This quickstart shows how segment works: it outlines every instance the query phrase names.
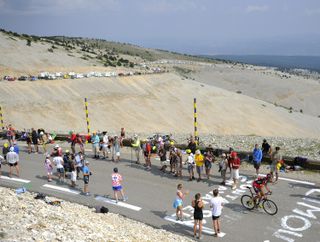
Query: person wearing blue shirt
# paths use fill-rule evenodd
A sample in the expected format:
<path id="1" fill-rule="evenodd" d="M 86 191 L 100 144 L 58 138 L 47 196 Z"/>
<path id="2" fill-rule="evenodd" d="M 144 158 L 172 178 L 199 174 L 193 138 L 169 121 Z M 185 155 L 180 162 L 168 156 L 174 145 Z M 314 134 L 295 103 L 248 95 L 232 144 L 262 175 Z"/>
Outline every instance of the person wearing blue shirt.
<path id="1" fill-rule="evenodd" d="M 99 156 L 99 147 L 100 139 L 98 135 L 97 136 L 96 132 L 93 132 L 93 134 L 91 138 L 92 147 L 93 147 L 94 158 L 97 158 L 98 160 Z"/>
<path id="2" fill-rule="evenodd" d="M 253 156 L 253 163 L 254 167 L 256 170 L 256 174 L 258 177 L 259 171 L 259 170 L 261 163 L 263 155 L 262 156 L 262 151 L 259 147 L 258 144 L 255 144 L 255 148 L 254 148 L 252 156 Z"/>
<path id="3" fill-rule="evenodd" d="M 91 194 L 88 191 L 89 178 L 91 173 L 88 166 L 90 162 L 86 161 L 85 162 L 83 169 L 82 168 L 83 174 L 84 188 L 83 193 L 84 191 L 84 195 L 88 196 Z"/>
<path id="4" fill-rule="evenodd" d="M 18 145 L 15 140 L 13 144 L 14 150 L 14 152 L 18 154 L 19 156 L 19 152 L 20 150 Z"/>

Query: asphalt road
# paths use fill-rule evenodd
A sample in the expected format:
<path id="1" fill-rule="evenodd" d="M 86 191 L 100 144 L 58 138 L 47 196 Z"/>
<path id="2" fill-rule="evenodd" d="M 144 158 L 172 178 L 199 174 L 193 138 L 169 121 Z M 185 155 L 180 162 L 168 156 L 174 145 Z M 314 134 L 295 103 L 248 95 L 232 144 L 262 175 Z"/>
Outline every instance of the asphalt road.
<path id="1" fill-rule="evenodd" d="M 320 241 L 319 233 L 320 201 L 320 187 L 311 182 L 288 179 L 280 180 L 277 184 L 269 186 L 274 193 L 269 198 L 275 202 L 280 210 L 273 216 L 266 214 L 261 208 L 249 211 L 242 207 L 240 197 L 248 192 L 246 185 L 251 183 L 253 177 L 247 172 L 241 174 L 241 187 L 235 191 L 231 190 L 230 185 L 224 186 L 219 186 L 220 181 L 217 166 L 213 164 L 213 174 L 209 181 L 193 182 L 187 181 L 187 170 L 183 171 L 184 175 L 183 179 L 177 179 L 170 174 L 159 172 L 159 160 L 153 159 L 153 166 L 151 171 L 146 171 L 142 165 L 138 165 L 131 161 L 131 153 L 129 148 L 123 148 L 121 163 L 114 163 L 108 160 L 98 160 L 87 158 L 91 162 L 89 166 L 93 174 L 90 178 L 89 188 L 91 196 L 85 196 L 80 193 L 83 187 L 83 181 L 79 180 L 75 189 L 69 190 L 70 179 L 65 185 L 58 184 L 55 180 L 49 183 L 46 176 L 43 154 L 26 154 L 24 144 L 21 144 L 20 162 L 21 172 L 20 178 L 31 182 L 25 183 L 6 178 L 9 166 L 2 166 L 2 177 L 0 181 L 1 186 L 16 188 L 25 186 L 31 191 L 40 192 L 70 201 L 90 206 L 104 205 L 108 207 L 112 213 L 118 213 L 124 216 L 143 222 L 152 226 L 181 234 L 189 237 L 193 236 L 192 225 L 192 209 L 190 205 L 193 196 L 199 191 L 203 197 L 204 201 L 209 201 L 213 188 L 218 188 L 222 196 L 226 201 L 221 219 L 222 238 L 213 238 L 212 222 L 209 205 L 205 205 L 204 234 L 203 241 L 221 240 L 226 241 L 286 241 L 290 242 L 297 241 Z M 106 200 L 106 196 L 112 196 L 111 179 L 111 174 L 114 167 L 118 168 L 124 179 L 124 190 L 129 199 L 126 203 L 115 204 L 110 200 Z M 176 187 L 179 182 L 183 184 L 185 189 L 190 191 L 184 202 L 184 210 L 186 219 L 182 222 L 175 222 L 175 211 L 172 206 L 176 191 Z M 66 191 L 56 190 L 64 187 Z M 49 185 L 55 187 L 43 187 Z M 1 146 L 4 141 L 0 141 Z M 88 144 L 87 149 L 91 149 Z"/>

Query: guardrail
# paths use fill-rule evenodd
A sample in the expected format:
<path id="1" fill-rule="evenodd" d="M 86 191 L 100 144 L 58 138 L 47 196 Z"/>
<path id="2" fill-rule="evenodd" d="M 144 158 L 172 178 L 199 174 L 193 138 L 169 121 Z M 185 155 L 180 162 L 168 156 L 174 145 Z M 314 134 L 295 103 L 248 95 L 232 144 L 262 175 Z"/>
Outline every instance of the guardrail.
<path id="1" fill-rule="evenodd" d="M 314 160 L 308 159 L 302 164 L 298 164 L 305 169 L 312 170 L 320 170 L 320 161 L 318 160 Z M 243 161 L 249 161 L 248 157 L 253 154 L 251 152 L 245 151 L 236 151 L 238 154 L 239 158 Z M 65 134 L 57 134 L 55 138 L 55 140 L 64 141 L 68 141 L 70 136 L 71 135 Z M 284 159 L 285 164 L 292 166 L 294 165 L 294 161 L 295 157 L 285 156 L 283 156 L 283 161 Z M 216 156 L 220 155 L 225 152 L 227 153 L 229 151 L 224 149 L 217 148 L 215 149 L 214 150 L 214 155 Z M 123 146 L 127 147 L 131 147 L 132 141 L 131 137 L 123 140 Z M 270 164 L 271 162 L 270 157 L 268 156 L 264 156 L 262 162 L 265 164 Z M 185 144 L 175 144 L 175 148 L 176 147 L 183 150 L 187 149 L 187 145 Z M 4 132 L 0 132 L 0 137 L 4 139 L 6 138 L 6 133 Z M 198 146 L 197 148 L 201 150 L 202 151 L 204 151 L 208 148 L 204 146 Z M 19 139 L 21 135 L 21 131 L 16 133 L 16 138 Z M 85 135 L 87 134 L 82 134 Z"/>

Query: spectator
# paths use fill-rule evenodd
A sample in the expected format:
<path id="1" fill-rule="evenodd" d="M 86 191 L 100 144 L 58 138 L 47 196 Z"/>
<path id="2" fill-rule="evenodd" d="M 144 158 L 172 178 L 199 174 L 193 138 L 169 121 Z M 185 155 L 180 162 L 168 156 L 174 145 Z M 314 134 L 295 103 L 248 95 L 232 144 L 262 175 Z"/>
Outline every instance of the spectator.
<path id="1" fill-rule="evenodd" d="M 270 173 L 272 176 L 272 180 L 274 177 L 274 172 L 276 176 L 276 178 L 274 182 L 275 184 L 278 180 L 278 176 L 279 171 L 278 164 L 282 162 L 282 155 L 280 151 L 280 147 L 275 147 L 275 151 L 271 153 L 271 162 L 272 162 L 270 166 Z"/>
<path id="2" fill-rule="evenodd" d="M 138 135 L 135 134 L 133 140 L 131 144 L 134 150 L 134 151 L 136 158 L 136 164 L 140 164 L 140 151 L 141 149 L 140 144 L 140 140 L 138 136 Z"/>
<path id="3" fill-rule="evenodd" d="M 38 139 L 38 135 L 37 131 L 33 128 L 32 127 L 31 137 L 33 145 L 34 145 L 35 151 L 37 153 L 39 152 L 38 148 L 38 144 L 39 140 Z"/>
<path id="4" fill-rule="evenodd" d="M 223 201 L 222 197 L 219 196 L 219 192 L 218 189 L 214 189 L 213 192 L 213 197 L 210 201 L 210 208 L 212 209 L 212 213 L 213 227 L 215 232 L 214 236 L 217 237 L 219 234 L 221 230 L 220 229 L 220 221 L 219 219 L 221 215 L 223 206 Z"/>
<path id="5" fill-rule="evenodd" d="M 83 191 L 85 196 L 90 196 L 90 193 L 88 192 L 89 178 L 91 174 L 91 173 L 88 166 L 89 165 L 89 161 L 85 161 L 85 163 L 83 169 L 83 177 L 84 185 L 84 189 Z"/>
<path id="6" fill-rule="evenodd" d="M 195 164 L 194 160 L 194 156 L 191 151 L 192 150 L 188 149 L 186 151 L 188 155 L 187 162 L 186 160 L 188 172 L 189 174 L 189 181 L 191 181 L 195 179 L 194 174 L 194 168 Z"/>
<path id="7" fill-rule="evenodd" d="M 183 220 L 183 201 L 185 197 L 188 193 L 187 191 L 185 192 L 182 190 L 183 188 L 182 184 L 178 184 L 177 189 L 176 195 L 176 199 L 174 201 L 173 206 L 176 210 L 176 220 L 184 221 Z"/>
<path id="8" fill-rule="evenodd" d="M 52 177 L 53 167 L 50 159 L 50 155 L 48 153 L 46 156 L 45 163 L 45 167 L 47 174 L 48 182 L 51 182 L 52 181 Z"/>
<path id="9" fill-rule="evenodd" d="M 194 238 L 196 238 L 197 232 L 197 225 L 199 226 L 198 239 L 202 239 L 202 227 L 203 213 L 203 209 L 204 205 L 201 198 L 201 194 L 199 193 L 197 193 L 194 200 L 192 200 L 192 206 L 194 209 Z"/>
<path id="10" fill-rule="evenodd" d="M 120 160 L 120 140 L 117 135 L 114 138 L 114 152 L 116 157 L 115 162 L 119 162 Z M 150 168 L 151 166 L 151 161 L 150 163 Z M 112 158 L 113 160 L 113 157 Z"/>
<path id="11" fill-rule="evenodd" d="M 77 139 L 77 135 L 72 131 L 69 132 L 70 137 L 71 147 L 71 151 L 74 155 L 76 153 L 75 148 L 76 141 Z"/>
<path id="12" fill-rule="evenodd" d="M 28 148 L 28 154 L 32 153 L 32 138 L 31 133 L 28 132 L 27 134 L 26 141 Z"/>
<path id="13" fill-rule="evenodd" d="M 47 153 L 46 145 L 47 147 L 48 142 L 48 138 L 45 132 L 44 131 L 40 131 L 39 138 L 39 144 L 41 144 L 45 154 L 46 151 Z"/>
<path id="14" fill-rule="evenodd" d="M 212 146 L 210 144 L 207 150 L 205 155 L 205 159 L 204 163 L 206 175 L 208 180 L 209 180 L 210 176 L 210 172 L 212 167 L 212 163 L 214 162 L 214 158 Z"/>
<path id="15" fill-rule="evenodd" d="M 163 172 L 165 172 L 167 167 L 167 152 L 164 147 L 165 146 L 161 146 L 159 150 L 159 154 L 161 165 L 160 171 L 161 170 Z"/>
<path id="16" fill-rule="evenodd" d="M 82 170 L 83 164 L 83 160 L 84 158 L 82 152 L 80 151 L 81 152 L 77 152 L 79 153 L 75 155 L 75 163 L 76 173 L 77 171 L 76 175 L 76 179 L 79 179 L 79 175 Z"/>
<path id="17" fill-rule="evenodd" d="M 54 147 L 53 151 L 51 153 L 52 158 L 53 157 L 58 156 L 62 156 L 62 152 L 63 154 L 62 149 L 57 143 Z"/>
<path id="18" fill-rule="evenodd" d="M 77 174 L 76 166 L 74 161 L 72 160 L 71 164 L 70 165 L 70 169 L 71 175 L 70 180 L 71 178 L 71 187 L 75 187 L 76 186 Z"/>
<path id="19" fill-rule="evenodd" d="M 231 169 L 232 171 L 231 166 L 231 156 L 232 152 L 234 152 L 233 148 L 231 147 L 229 147 L 229 152 L 227 153 L 228 165 L 228 167 L 231 175 Z"/>
<path id="20" fill-rule="evenodd" d="M 120 144 L 122 148 L 123 146 L 123 141 L 125 138 L 125 128 L 121 128 L 120 137 Z"/>
<path id="21" fill-rule="evenodd" d="M 175 177 L 182 177 L 182 155 L 180 150 L 178 148 L 175 153 L 176 153 L 176 172 Z"/>
<path id="22" fill-rule="evenodd" d="M 116 201 L 117 204 L 118 202 L 118 193 L 120 192 L 122 199 L 125 202 L 127 199 L 124 194 L 122 184 L 122 177 L 118 172 L 118 168 L 114 168 L 113 170 L 112 179 L 112 188 L 114 192 L 114 198 Z"/>
<path id="23" fill-rule="evenodd" d="M 232 151 L 231 154 L 230 162 L 232 170 L 231 171 L 231 176 L 234 182 L 232 188 L 233 190 L 236 189 L 238 180 L 239 178 L 240 159 L 235 151 Z"/>
<path id="24" fill-rule="evenodd" d="M 68 150 L 66 150 L 64 155 L 63 156 L 63 164 L 65 173 L 65 177 L 66 176 L 68 172 L 71 172 L 71 165 L 72 161 L 70 151 Z"/>
<path id="25" fill-rule="evenodd" d="M 195 140 L 194 140 L 193 136 L 191 136 L 188 144 L 187 149 L 190 149 L 192 154 L 195 154 L 197 145 L 196 144 Z"/>
<path id="26" fill-rule="evenodd" d="M 226 155 L 224 152 L 222 155 L 221 161 L 219 163 L 219 170 L 221 174 L 222 182 L 219 184 L 224 185 L 225 185 L 226 179 L 226 173 L 228 165 L 228 158 L 227 160 Z"/>
<path id="27" fill-rule="evenodd" d="M 145 165 L 147 170 L 151 170 L 151 148 L 152 150 L 151 141 L 149 140 L 144 144 L 143 148 L 144 147 L 143 151 L 144 150 Z"/>
<path id="28" fill-rule="evenodd" d="M 13 142 L 15 141 L 15 130 L 11 124 L 10 123 L 7 127 L 7 137 L 10 147 L 13 146 Z"/>
<path id="29" fill-rule="evenodd" d="M 13 144 L 14 152 L 16 152 L 19 156 L 20 149 L 16 141 L 14 141 Z"/>
<path id="30" fill-rule="evenodd" d="M 253 163 L 254 167 L 256 170 L 256 175 L 258 178 L 259 173 L 259 169 L 261 164 L 262 158 L 262 152 L 258 145 L 259 144 L 255 144 L 255 147 L 252 154 L 253 158 Z"/>
<path id="31" fill-rule="evenodd" d="M 15 152 L 14 151 L 14 147 L 10 147 L 10 149 L 8 153 L 7 154 L 7 161 L 10 167 L 9 173 L 9 177 L 12 177 L 12 167 L 15 167 L 18 178 L 19 176 L 19 164 L 18 166 L 19 160 L 19 155 Z"/>
<path id="32" fill-rule="evenodd" d="M 195 156 L 194 160 L 195 160 L 197 175 L 198 173 L 198 178 L 197 180 L 198 182 L 201 181 L 202 178 L 201 177 L 202 172 L 204 163 L 204 156 L 202 155 L 200 150 L 197 150 Z"/>
<path id="33" fill-rule="evenodd" d="M 97 131 L 94 131 L 92 136 L 91 139 L 92 147 L 94 155 L 94 158 L 99 159 L 99 147 L 100 139 L 96 132 Z"/>
<path id="34" fill-rule="evenodd" d="M 2 155 L 3 153 L 4 160 L 7 160 L 7 154 L 10 150 L 10 148 L 8 144 L 9 143 L 4 143 L 2 150 Z"/>
<path id="35" fill-rule="evenodd" d="M 108 157 L 108 153 L 110 153 L 110 151 L 108 147 L 109 142 L 109 138 L 106 131 L 104 131 L 103 134 L 102 143 L 102 147 L 103 159 L 109 158 Z"/>
<path id="36" fill-rule="evenodd" d="M 177 159 L 176 155 L 177 156 L 175 151 L 176 149 L 175 147 L 171 147 L 170 150 L 169 156 L 170 164 L 170 173 L 174 173 L 173 174 L 176 172 L 177 164 Z"/>
<path id="37" fill-rule="evenodd" d="M 65 173 L 64 168 L 64 162 L 62 157 L 57 155 L 58 156 L 54 156 L 53 161 L 53 162 L 57 169 L 58 179 L 58 181 L 59 183 L 64 182 Z"/>
<path id="38" fill-rule="evenodd" d="M 266 139 L 263 139 L 262 147 L 262 151 L 263 155 L 269 154 L 270 153 L 270 149 L 271 147 L 268 143 Z"/>

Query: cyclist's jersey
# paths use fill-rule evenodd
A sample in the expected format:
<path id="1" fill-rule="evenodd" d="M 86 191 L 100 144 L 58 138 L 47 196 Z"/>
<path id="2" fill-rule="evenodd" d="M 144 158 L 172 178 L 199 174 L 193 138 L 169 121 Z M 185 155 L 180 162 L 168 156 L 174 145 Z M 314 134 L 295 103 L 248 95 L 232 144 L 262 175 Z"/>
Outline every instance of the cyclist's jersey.
<path id="1" fill-rule="evenodd" d="M 260 189 L 268 183 L 268 178 L 266 177 L 262 178 L 259 178 L 253 181 L 253 187 L 256 188 Z"/>

